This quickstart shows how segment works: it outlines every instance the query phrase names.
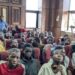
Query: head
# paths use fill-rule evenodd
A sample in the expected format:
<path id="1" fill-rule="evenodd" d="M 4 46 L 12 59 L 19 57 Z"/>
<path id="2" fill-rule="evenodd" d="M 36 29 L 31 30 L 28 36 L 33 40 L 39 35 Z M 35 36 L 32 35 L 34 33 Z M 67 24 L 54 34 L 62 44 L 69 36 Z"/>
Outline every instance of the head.
<path id="1" fill-rule="evenodd" d="M 69 37 L 66 33 L 64 36 L 64 39 L 67 39 Z"/>
<path id="2" fill-rule="evenodd" d="M 13 35 L 9 32 L 8 32 L 5 34 L 6 38 L 11 38 L 12 36 Z"/>
<path id="3" fill-rule="evenodd" d="M 18 48 L 18 43 L 17 39 L 15 39 L 11 41 L 11 47 L 14 48 Z"/>
<path id="4" fill-rule="evenodd" d="M 8 56 L 8 63 L 10 67 L 15 67 L 19 64 L 20 56 L 20 50 L 16 48 L 10 48 L 12 49 L 8 50 L 9 55 Z"/>
<path id="5" fill-rule="evenodd" d="M 62 52 L 63 48 L 64 47 L 58 46 L 57 46 L 53 52 L 53 59 L 54 63 L 59 64 L 62 62 L 63 58 Z"/>
<path id="6" fill-rule="evenodd" d="M 32 43 L 33 48 L 34 47 L 38 47 L 38 42 L 36 42 L 35 39 Z"/>
<path id="7" fill-rule="evenodd" d="M 23 50 L 23 54 L 25 58 L 30 59 L 32 56 L 32 50 L 33 50 L 31 45 L 29 44 L 25 44 Z"/>

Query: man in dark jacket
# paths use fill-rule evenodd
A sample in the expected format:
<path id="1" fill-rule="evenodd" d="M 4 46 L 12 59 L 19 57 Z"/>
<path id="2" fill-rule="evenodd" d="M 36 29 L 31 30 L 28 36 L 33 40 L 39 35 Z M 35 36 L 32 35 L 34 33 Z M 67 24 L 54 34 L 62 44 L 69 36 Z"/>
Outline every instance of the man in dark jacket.
<path id="1" fill-rule="evenodd" d="M 23 51 L 21 63 L 25 65 L 26 71 L 26 75 L 37 75 L 40 68 L 40 64 L 39 61 L 38 61 L 32 57 L 32 51 L 33 53 L 32 49 L 33 50 L 31 45 L 29 44 L 25 44 L 24 49 L 23 47 Z"/>

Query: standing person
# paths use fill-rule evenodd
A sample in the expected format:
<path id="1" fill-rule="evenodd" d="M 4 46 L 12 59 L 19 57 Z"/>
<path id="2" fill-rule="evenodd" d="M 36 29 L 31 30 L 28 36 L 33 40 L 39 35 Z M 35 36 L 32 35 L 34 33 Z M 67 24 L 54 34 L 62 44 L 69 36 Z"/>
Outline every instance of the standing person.
<path id="1" fill-rule="evenodd" d="M 67 75 L 66 69 L 61 63 L 61 61 L 63 58 L 61 51 L 61 49 L 57 48 L 57 49 L 53 51 L 53 53 L 52 57 L 49 62 L 43 65 L 40 70 L 38 74 L 39 75 Z"/>
<path id="2" fill-rule="evenodd" d="M 4 32 L 5 30 L 6 32 L 7 28 L 8 24 L 3 20 L 3 16 L 0 16 L 0 31 Z"/>
<path id="3" fill-rule="evenodd" d="M 25 75 L 25 70 L 24 66 L 20 63 L 19 64 L 20 56 L 20 50 L 16 48 L 13 48 L 9 50 L 8 53 L 9 53 L 8 56 L 8 61 L 5 62 L 0 64 L 0 75 Z"/>
<path id="4" fill-rule="evenodd" d="M 26 71 L 26 75 L 37 75 L 40 68 L 40 64 L 38 60 L 34 59 L 32 56 L 32 50 L 33 52 L 32 47 L 30 44 L 25 44 L 23 51 L 21 63 L 25 65 Z"/>

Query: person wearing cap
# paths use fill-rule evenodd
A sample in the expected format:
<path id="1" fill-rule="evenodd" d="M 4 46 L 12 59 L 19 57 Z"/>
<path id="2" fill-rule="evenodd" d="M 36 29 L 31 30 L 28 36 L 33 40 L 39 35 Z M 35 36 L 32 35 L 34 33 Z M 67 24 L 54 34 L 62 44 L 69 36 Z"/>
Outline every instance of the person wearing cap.
<path id="1" fill-rule="evenodd" d="M 3 20 L 3 16 L 0 16 L 0 31 L 3 32 L 6 30 L 7 30 L 8 24 Z"/>
<path id="2" fill-rule="evenodd" d="M 32 55 L 33 50 L 31 45 L 28 43 L 29 44 L 25 44 L 23 50 L 22 58 L 21 63 L 25 65 L 26 71 L 26 75 L 37 75 L 40 68 L 40 64 L 39 61 L 33 58 Z"/>
<path id="3" fill-rule="evenodd" d="M 39 75 L 67 75 L 66 69 L 65 66 L 62 65 L 61 62 L 63 60 L 63 56 L 61 52 L 62 48 L 59 47 L 55 49 L 52 53 L 52 57 L 49 62 L 44 64 L 41 68 L 38 74 Z"/>
<path id="4" fill-rule="evenodd" d="M 8 61 L 5 62 L 0 64 L 0 75 L 25 75 L 25 66 L 19 62 L 20 60 L 20 50 L 16 48 L 10 48 L 12 49 L 8 50 Z"/>

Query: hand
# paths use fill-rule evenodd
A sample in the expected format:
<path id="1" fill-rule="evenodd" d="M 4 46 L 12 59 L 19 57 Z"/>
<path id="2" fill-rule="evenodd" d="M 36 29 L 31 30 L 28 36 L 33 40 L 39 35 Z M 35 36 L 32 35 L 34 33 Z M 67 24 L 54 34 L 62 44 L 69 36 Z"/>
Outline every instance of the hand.
<path id="1" fill-rule="evenodd" d="M 61 73 L 63 70 L 62 66 L 59 65 L 58 68 L 58 69 Z"/>
<path id="2" fill-rule="evenodd" d="M 61 75 L 64 75 L 63 68 L 63 67 L 59 65 L 58 68 L 58 69 L 61 73 Z"/>

